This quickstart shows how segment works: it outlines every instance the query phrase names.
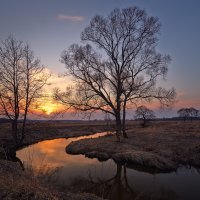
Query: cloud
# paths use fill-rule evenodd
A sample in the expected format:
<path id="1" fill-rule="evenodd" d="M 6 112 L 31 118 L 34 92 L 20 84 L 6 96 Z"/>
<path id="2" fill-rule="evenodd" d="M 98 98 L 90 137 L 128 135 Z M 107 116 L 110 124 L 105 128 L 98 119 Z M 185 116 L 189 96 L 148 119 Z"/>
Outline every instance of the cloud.
<path id="1" fill-rule="evenodd" d="M 59 20 L 64 20 L 73 21 L 76 22 L 74 21 L 79 22 L 85 20 L 85 17 L 81 16 L 69 16 L 61 14 L 57 16 L 58 21 Z"/>

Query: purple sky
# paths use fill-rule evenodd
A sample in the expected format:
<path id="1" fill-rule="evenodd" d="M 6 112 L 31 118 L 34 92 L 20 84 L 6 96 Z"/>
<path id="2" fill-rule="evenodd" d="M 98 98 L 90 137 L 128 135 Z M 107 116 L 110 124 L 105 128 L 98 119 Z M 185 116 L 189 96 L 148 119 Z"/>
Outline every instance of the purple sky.
<path id="1" fill-rule="evenodd" d="M 179 103 L 177 105 L 178 107 L 185 106 L 193 106 L 200 109 L 200 60 L 200 56 L 199 52 L 200 44 L 200 0 L 173 0 L 169 1 L 161 0 L 72 0 L 0 0 L 0 39 L 3 40 L 11 33 L 18 39 L 28 42 L 32 48 L 42 61 L 42 63 L 55 72 L 60 73 L 64 72 L 64 65 L 59 62 L 59 58 L 62 51 L 67 48 L 73 43 L 80 42 L 80 33 L 87 25 L 92 17 L 97 14 L 106 15 L 110 13 L 115 8 L 122 8 L 135 5 L 146 10 L 148 14 L 159 17 L 162 24 L 160 39 L 158 48 L 161 53 L 168 54 L 173 58 L 169 68 L 169 72 L 167 78 L 166 87 L 175 87 L 177 91 Z"/>

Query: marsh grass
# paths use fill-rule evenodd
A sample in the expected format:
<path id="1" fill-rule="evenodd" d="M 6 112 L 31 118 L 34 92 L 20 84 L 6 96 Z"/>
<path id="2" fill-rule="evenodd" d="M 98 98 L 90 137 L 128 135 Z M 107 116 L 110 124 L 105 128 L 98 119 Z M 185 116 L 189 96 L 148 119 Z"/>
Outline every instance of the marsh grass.
<path id="1" fill-rule="evenodd" d="M 63 167 L 55 167 L 51 165 L 47 162 L 46 155 L 43 156 L 42 159 L 37 160 L 36 157 L 37 155 L 34 148 L 30 148 L 32 149 L 27 149 L 29 150 L 25 152 L 25 160 L 23 163 L 27 175 L 34 181 L 38 181 L 42 184 L 48 187 L 50 187 L 54 186 L 58 182 L 59 176 L 59 170 Z"/>
<path id="2" fill-rule="evenodd" d="M 26 172 L 22 171 L 20 167 L 17 164 L 10 161 L 2 161 L 1 159 L 0 164 L 1 162 L 0 175 L 0 199 L 11 200 L 9 199 L 24 200 L 28 200 L 26 199 L 34 200 L 38 199 L 45 200 L 58 200 L 58 199 L 52 192 L 47 189 L 49 188 L 43 187 L 40 183 L 38 179 L 35 175 L 30 172 L 32 171 Z"/>
<path id="3" fill-rule="evenodd" d="M 93 157 L 101 158 L 106 155 L 107 159 L 112 158 L 117 161 L 126 162 L 131 162 L 137 164 L 142 165 L 148 168 L 154 168 L 155 170 L 168 171 L 172 171 L 176 170 L 179 166 L 186 165 L 190 165 L 196 167 L 200 167 L 200 120 L 192 121 L 185 122 L 183 121 L 157 121 L 153 122 L 150 126 L 143 128 L 137 122 L 134 127 L 130 128 L 127 132 L 129 139 L 123 139 L 120 144 L 116 142 L 115 137 L 104 137 L 93 139 L 89 139 L 76 141 L 68 145 L 66 149 L 67 153 L 78 154 L 84 154 L 88 156 L 92 153 Z"/>

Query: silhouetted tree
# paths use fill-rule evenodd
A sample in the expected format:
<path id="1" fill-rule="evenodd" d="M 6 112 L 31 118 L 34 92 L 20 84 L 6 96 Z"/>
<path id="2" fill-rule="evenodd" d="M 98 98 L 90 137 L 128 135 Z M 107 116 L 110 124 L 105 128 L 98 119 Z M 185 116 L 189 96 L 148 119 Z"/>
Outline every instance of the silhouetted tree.
<path id="1" fill-rule="evenodd" d="M 182 108 L 177 111 L 178 116 L 184 120 L 185 122 L 187 119 L 191 119 L 191 120 L 198 117 L 199 113 L 200 112 L 196 109 L 192 107 L 188 108 Z"/>
<path id="2" fill-rule="evenodd" d="M 25 44 L 21 41 L 16 40 L 13 36 L 9 36 L 7 39 L 0 44 L 0 114 L 6 116 L 10 121 L 12 125 L 12 135 L 17 146 L 23 142 L 25 135 L 25 131 L 27 116 L 30 107 L 35 100 L 41 96 L 41 90 L 46 83 L 49 76 L 45 71 L 44 67 L 40 65 L 39 59 L 36 59 L 33 52 L 30 48 L 29 45 Z M 22 121 L 22 125 L 19 126 L 19 121 Z"/>
<path id="3" fill-rule="evenodd" d="M 75 90 L 67 93 L 67 95 L 57 89 L 55 93 L 55 98 L 60 101 L 69 105 L 78 110 L 93 112 L 99 110 L 113 115 L 116 121 L 116 134 L 119 141 L 122 133 L 126 137 L 125 127 L 126 111 L 128 103 L 136 103 L 141 100 L 150 101 L 157 99 L 164 105 L 168 105 L 172 103 L 175 98 L 175 93 L 174 89 L 168 90 L 156 86 L 157 79 L 166 75 L 170 58 L 168 55 L 162 55 L 156 52 L 157 36 L 160 29 L 160 24 L 157 18 L 148 16 L 145 11 L 135 7 L 130 7 L 122 10 L 116 9 L 110 13 L 107 17 L 97 15 L 91 21 L 88 27 L 82 32 L 81 37 L 82 41 L 89 43 L 84 46 L 76 44 L 72 44 L 68 51 L 64 51 L 61 58 L 67 69 L 67 74 L 72 76 L 77 84 Z"/>
<path id="4" fill-rule="evenodd" d="M 192 107 L 189 108 L 190 112 L 190 118 L 193 119 L 198 117 L 199 113 L 200 112 L 196 109 Z"/>
<path id="5" fill-rule="evenodd" d="M 177 111 L 178 116 L 184 120 L 184 121 L 189 118 L 189 110 L 186 108 L 182 108 Z"/>
<path id="6" fill-rule="evenodd" d="M 146 122 L 155 118 L 155 114 L 154 114 L 153 110 L 151 110 L 144 106 L 140 106 L 136 109 L 135 114 L 135 118 L 138 119 L 143 119 L 143 124 L 144 128 L 146 126 Z"/>

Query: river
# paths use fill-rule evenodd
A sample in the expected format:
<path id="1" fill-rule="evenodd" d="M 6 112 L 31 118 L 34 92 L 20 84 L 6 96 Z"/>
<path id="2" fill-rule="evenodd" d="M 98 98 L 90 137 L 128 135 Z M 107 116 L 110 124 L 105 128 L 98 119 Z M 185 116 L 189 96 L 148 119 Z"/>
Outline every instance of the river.
<path id="1" fill-rule="evenodd" d="M 47 173 L 51 175 L 51 179 L 56 185 L 66 189 L 66 190 L 70 189 L 75 192 L 89 192 L 97 194 L 99 196 L 113 200 L 147 199 L 167 199 L 200 200 L 200 192 L 199 188 L 200 184 L 200 174 L 198 169 L 185 167 L 179 168 L 176 172 L 166 173 L 151 174 L 147 172 L 136 169 L 133 165 L 124 165 L 117 163 L 110 159 L 106 161 L 100 161 L 97 159 L 93 159 L 87 158 L 83 155 L 71 155 L 65 152 L 65 148 L 70 142 L 82 139 L 91 138 L 95 138 L 104 135 L 108 133 L 97 133 L 93 135 L 65 139 L 65 138 L 43 141 L 29 146 L 17 151 L 17 156 L 23 163 L 26 168 L 31 168 L 38 172 Z"/>

